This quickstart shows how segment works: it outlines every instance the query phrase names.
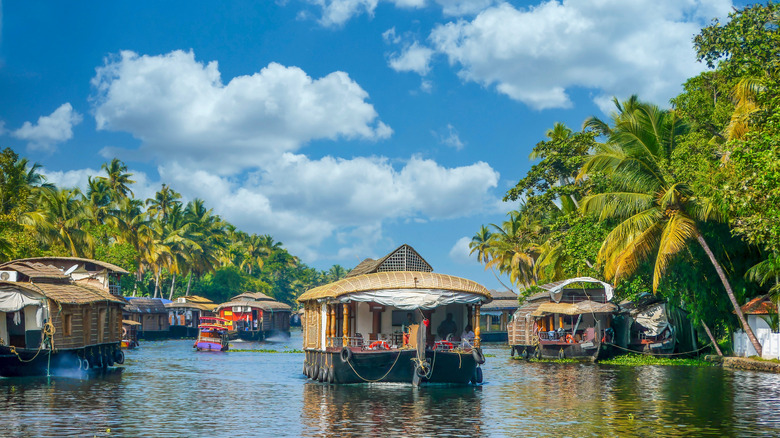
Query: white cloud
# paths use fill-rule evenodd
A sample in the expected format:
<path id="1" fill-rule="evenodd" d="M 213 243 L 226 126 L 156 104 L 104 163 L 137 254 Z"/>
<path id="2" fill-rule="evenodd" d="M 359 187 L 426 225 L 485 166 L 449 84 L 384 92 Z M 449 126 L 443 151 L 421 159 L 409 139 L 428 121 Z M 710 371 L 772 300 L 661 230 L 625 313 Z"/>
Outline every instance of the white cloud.
<path id="1" fill-rule="evenodd" d="M 189 163 L 221 173 L 227 173 L 261 165 L 271 158 L 289 151 L 295 151 L 313 139 L 360 139 L 377 140 L 389 137 L 393 131 L 379 120 L 374 107 L 366 101 L 369 95 L 344 72 L 335 72 L 314 80 L 299 68 L 272 63 L 254 75 L 234 77 L 227 85 L 222 83 L 217 62 L 213 61 L 205 65 L 196 61 L 193 52 L 174 51 L 166 55 L 150 56 L 124 51 L 117 57 L 106 61 L 93 78 L 95 117 L 98 129 L 128 132 L 140 140 L 139 158 L 151 158 Z M 128 155 L 119 150 L 108 148 L 102 154 L 107 157 Z"/>
<path id="2" fill-rule="evenodd" d="M 365 14 L 372 18 L 380 0 L 307 0 L 307 2 L 320 8 L 321 12 L 320 24 L 326 27 L 337 27 L 341 26 L 354 17 Z M 434 3 L 441 7 L 443 14 L 449 16 L 472 15 L 498 2 L 500 0 L 435 0 Z M 428 6 L 429 2 L 425 0 L 383 0 L 387 3 L 392 3 L 395 7 L 405 9 L 419 9 Z M 299 15 L 303 17 L 309 15 L 304 13 Z"/>
<path id="3" fill-rule="evenodd" d="M 435 133 L 434 131 L 434 136 L 436 136 L 440 143 L 453 148 L 459 150 L 463 149 L 464 145 L 460 138 L 457 130 L 452 124 L 448 124 L 444 133 Z"/>
<path id="4" fill-rule="evenodd" d="M 178 164 L 168 164 L 159 168 L 161 178 L 183 194 L 204 199 L 220 215 L 244 231 L 269 233 L 295 253 L 302 255 L 310 261 L 316 257 L 316 247 L 331 237 L 343 243 L 352 242 L 341 251 L 367 254 L 365 249 L 382 240 L 381 227 L 384 222 L 406 218 L 431 220 L 463 217 L 491 208 L 495 201 L 490 192 L 498 183 L 498 174 L 487 163 L 479 162 L 469 166 L 445 168 L 430 160 L 413 157 L 396 170 L 385 157 L 342 159 L 330 157 L 314 160 L 301 155 L 287 153 L 258 172 L 240 181 L 204 171 L 196 171 Z"/>
<path id="5" fill-rule="evenodd" d="M 430 62 L 434 51 L 427 47 L 421 45 L 415 41 L 401 52 L 401 54 L 392 54 L 389 60 L 389 66 L 394 70 L 398 72 L 414 72 L 422 76 L 427 75 L 430 70 Z"/>
<path id="6" fill-rule="evenodd" d="M 517 9 L 506 2 L 485 10 L 471 21 L 461 20 L 437 26 L 429 37 L 436 50 L 448 56 L 450 64 L 460 66 L 459 74 L 465 80 L 496 87 L 499 92 L 537 109 L 571 107 L 569 91 L 574 88 L 596 89 L 596 99 L 638 93 L 641 98 L 663 103 L 679 91 L 684 80 L 702 70 L 703 66 L 696 62 L 691 40 L 694 35 L 715 16 L 723 17 L 729 12 L 731 3 L 722 0 L 714 4 L 703 0 L 639 0 L 635 1 L 607 0 L 592 2 L 551 0 L 527 9 Z"/>
<path id="7" fill-rule="evenodd" d="M 475 257 L 469 254 L 471 250 L 468 244 L 471 242 L 471 238 L 467 237 L 461 237 L 452 247 L 449 252 L 450 259 L 456 263 L 461 264 L 478 264 Z"/>
<path id="8" fill-rule="evenodd" d="M 72 127 L 82 122 L 82 117 L 78 112 L 74 111 L 70 103 L 65 103 L 55 110 L 51 115 L 39 117 L 35 125 L 28 121 L 24 123 L 21 127 L 11 133 L 12 136 L 28 142 L 27 147 L 29 151 L 53 151 L 56 144 L 69 140 L 73 137 Z"/>
<path id="9" fill-rule="evenodd" d="M 66 171 L 50 171 L 42 168 L 41 173 L 45 176 L 47 181 L 61 188 L 80 188 L 85 194 L 88 187 L 88 177 L 106 176 L 105 171 L 86 168 Z M 130 186 L 136 199 L 145 200 L 149 198 L 153 198 L 156 191 L 160 189 L 160 183 L 151 181 L 144 172 L 130 170 L 127 172 L 132 174 L 131 179 L 136 182 Z"/>
<path id="10" fill-rule="evenodd" d="M 497 3 L 499 0 L 435 0 L 436 3 L 442 7 L 442 11 L 444 15 L 453 16 L 457 16 L 475 14 Z"/>

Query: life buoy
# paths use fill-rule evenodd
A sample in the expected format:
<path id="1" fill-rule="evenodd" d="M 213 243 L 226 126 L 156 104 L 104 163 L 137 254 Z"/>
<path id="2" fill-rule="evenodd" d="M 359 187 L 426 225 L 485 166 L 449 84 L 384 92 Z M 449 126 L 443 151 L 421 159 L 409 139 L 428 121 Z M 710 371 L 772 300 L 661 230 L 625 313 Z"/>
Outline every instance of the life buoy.
<path id="1" fill-rule="evenodd" d="M 80 368 L 85 371 L 88 371 L 90 367 L 89 361 L 85 358 L 81 359 L 80 360 Z"/>
<path id="2" fill-rule="evenodd" d="M 114 362 L 118 364 L 123 364 L 125 359 L 124 351 L 118 350 L 115 352 L 115 355 Z"/>
<path id="3" fill-rule="evenodd" d="M 353 351 L 347 347 L 343 347 L 341 351 L 340 356 L 342 362 L 345 363 L 352 359 Z"/>
<path id="4" fill-rule="evenodd" d="M 574 341 L 574 340 L 571 334 L 567 334 L 565 337 L 565 342 L 568 343 L 573 343 Z"/>
<path id="5" fill-rule="evenodd" d="M 485 363 L 485 358 L 481 350 L 481 348 L 473 348 L 472 350 L 472 354 L 476 363 L 481 365 Z"/>
<path id="6" fill-rule="evenodd" d="M 372 343 L 369 345 L 369 349 L 375 350 L 376 349 L 382 349 L 389 350 L 390 348 L 387 342 L 383 341 L 379 340 L 381 341 L 376 341 Z"/>
<path id="7" fill-rule="evenodd" d="M 444 349 L 448 350 L 452 350 L 453 348 L 453 344 L 448 341 L 445 340 L 441 341 L 437 341 L 434 345 L 434 350 Z"/>
<path id="8" fill-rule="evenodd" d="M 483 373 L 481 367 L 477 367 L 475 370 L 476 377 L 475 379 L 477 384 L 479 384 L 483 383 Z"/>
<path id="9" fill-rule="evenodd" d="M 127 330 L 124 326 L 122 329 L 122 336 L 123 338 L 126 337 L 127 333 Z"/>

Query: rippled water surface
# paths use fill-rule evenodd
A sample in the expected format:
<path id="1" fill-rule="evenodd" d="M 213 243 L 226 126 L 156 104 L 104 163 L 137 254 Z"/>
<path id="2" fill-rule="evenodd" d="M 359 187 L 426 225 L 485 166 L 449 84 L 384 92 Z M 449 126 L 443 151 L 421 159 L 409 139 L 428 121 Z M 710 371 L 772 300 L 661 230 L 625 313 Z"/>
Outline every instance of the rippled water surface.
<path id="1" fill-rule="evenodd" d="M 532 364 L 510 360 L 507 348 L 485 346 L 488 357 L 484 368 L 485 384 L 479 387 L 412 387 L 404 385 L 355 385 L 331 386 L 310 382 L 301 375 L 303 354 L 243 352 L 201 353 L 192 352 L 192 341 L 145 342 L 141 348 L 128 352 L 124 371 L 86 378 L 72 377 L 0 379 L 0 436 L 411 436 L 780 436 L 780 375 L 726 370 L 718 368 L 660 367 L 618 367 L 578 364 Z M 289 340 L 273 343 L 230 343 L 233 349 L 263 348 L 282 351 L 301 347 L 300 331 Z"/>

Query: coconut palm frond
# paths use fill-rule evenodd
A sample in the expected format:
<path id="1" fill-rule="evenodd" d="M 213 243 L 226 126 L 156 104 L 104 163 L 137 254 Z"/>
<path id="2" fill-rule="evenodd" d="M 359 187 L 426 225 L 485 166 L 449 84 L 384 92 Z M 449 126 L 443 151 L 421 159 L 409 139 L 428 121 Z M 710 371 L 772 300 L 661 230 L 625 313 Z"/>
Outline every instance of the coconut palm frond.
<path id="1" fill-rule="evenodd" d="M 601 220 L 616 218 L 624 218 L 629 217 L 646 210 L 652 206 L 656 198 L 652 195 L 643 193 L 625 192 L 614 192 L 586 196 L 580 203 L 580 207 L 585 214 L 593 214 L 598 213 Z"/>
<path id="2" fill-rule="evenodd" d="M 659 244 L 654 268 L 653 283 L 653 292 L 657 291 L 658 285 L 672 258 L 676 254 L 686 246 L 688 240 L 696 234 L 695 222 L 683 213 L 679 212 L 672 215 L 663 228 Z"/>

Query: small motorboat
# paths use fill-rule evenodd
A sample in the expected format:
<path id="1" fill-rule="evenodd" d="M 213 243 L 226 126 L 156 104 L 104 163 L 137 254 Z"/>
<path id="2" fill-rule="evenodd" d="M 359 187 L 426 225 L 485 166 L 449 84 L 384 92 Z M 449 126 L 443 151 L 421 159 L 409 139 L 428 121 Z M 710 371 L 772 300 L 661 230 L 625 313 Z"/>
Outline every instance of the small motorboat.
<path id="1" fill-rule="evenodd" d="M 198 337 L 193 346 L 197 351 L 227 351 L 229 346 L 228 332 L 229 328 L 228 324 L 228 320 L 216 317 L 201 317 L 199 327 L 198 325 L 199 332 Z"/>

